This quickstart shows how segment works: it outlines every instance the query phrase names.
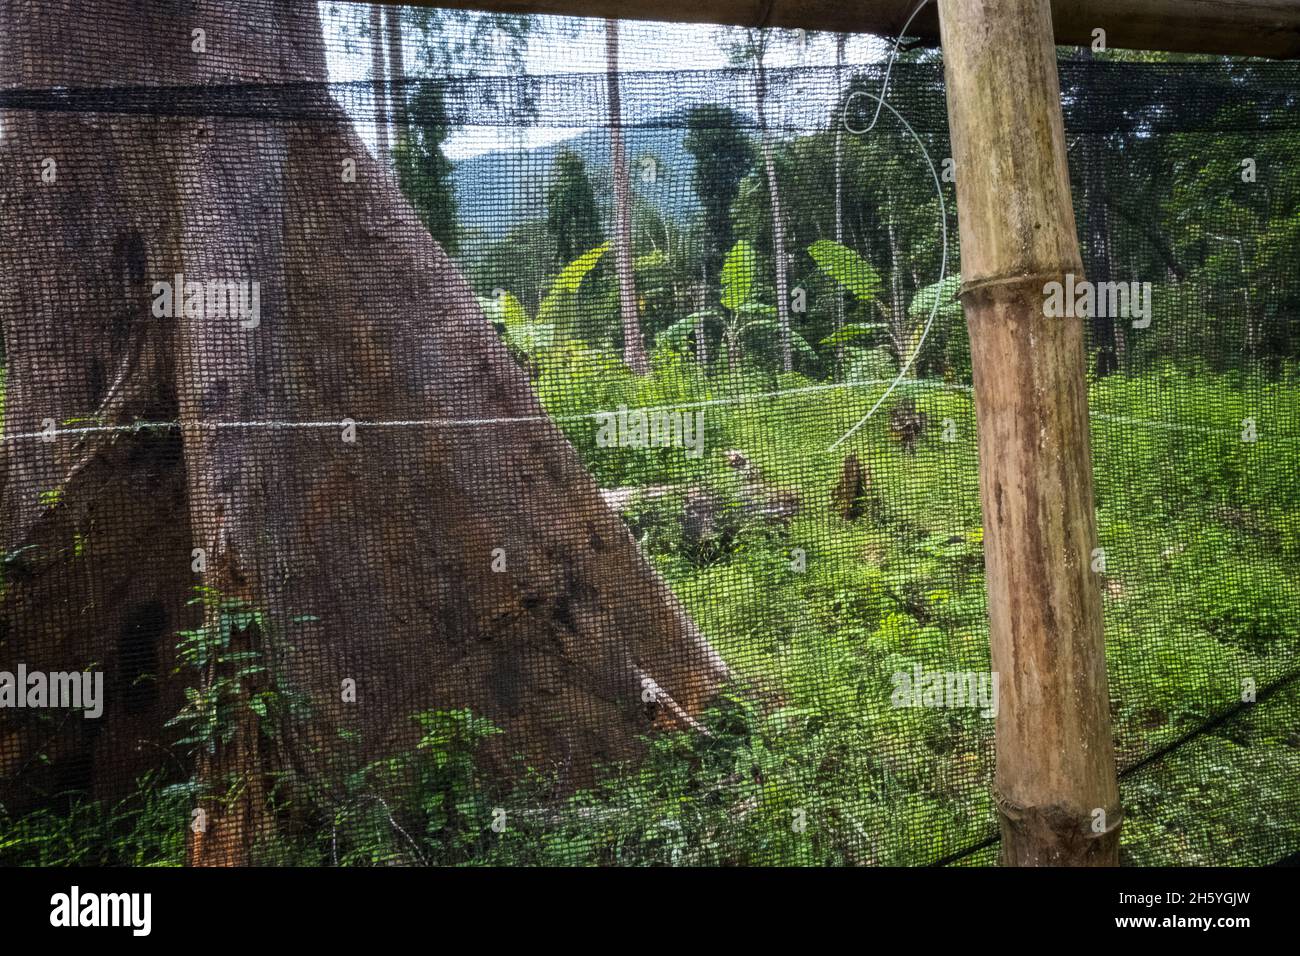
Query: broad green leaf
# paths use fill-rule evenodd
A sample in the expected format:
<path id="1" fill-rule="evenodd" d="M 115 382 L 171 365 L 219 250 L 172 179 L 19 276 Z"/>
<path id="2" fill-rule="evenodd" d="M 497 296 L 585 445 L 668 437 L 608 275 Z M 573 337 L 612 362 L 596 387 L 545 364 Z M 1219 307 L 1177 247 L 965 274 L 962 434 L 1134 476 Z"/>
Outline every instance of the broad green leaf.
<path id="1" fill-rule="evenodd" d="M 688 336 L 694 332 L 697 326 L 697 316 L 693 314 L 680 319 L 656 335 L 656 344 L 670 345 L 674 347 L 682 347 Z"/>
<path id="2" fill-rule="evenodd" d="M 508 329 L 526 324 L 531 320 L 525 307 L 512 293 L 502 291 L 495 297 L 479 297 L 478 302 L 485 315 L 494 322 L 500 322 Z"/>
<path id="3" fill-rule="evenodd" d="M 636 258 L 634 268 L 637 273 L 648 272 L 664 268 L 669 265 L 669 258 L 661 249 L 655 249 Z"/>
<path id="4" fill-rule="evenodd" d="M 737 314 L 743 316 L 758 316 L 764 318 L 774 318 L 777 312 L 776 307 L 769 304 L 754 302 L 746 302 L 737 310 Z"/>
<path id="5" fill-rule="evenodd" d="M 780 330 L 779 324 L 774 319 L 756 319 L 746 323 L 739 328 L 736 333 L 737 339 L 752 329 L 764 330 L 779 334 Z"/>
<path id="6" fill-rule="evenodd" d="M 881 280 L 877 272 L 854 250 L 831 240 L 819 240 L 809 247 L 808 252 L 821 270 L 851 293 L 860 301 L 865 303 L 874 300 L 881 292 Z"/>
<path id="7" fill-rule="evenodd" d="M 816 351 L 810 343 L 799 333 L 791 330 L 791 341 L 794 348 L 803 353 L 813 356 L 817 355 Z"/>
<path id="8" fill-rule="evenodd" d="M 757 253 L 748 242 L 741 240 L 736 243 L 726 257 L 720 275 L 722 290 L 721 300 L 724 307 L 733 312 L 738 311 L 752 296 L 758 268 Z"/>
<path id="9" fill-rule="evenodd" d="M 609 243 L 605 243 L 584 253 L 564 267 L 554 281 L 539 306 L 537 317 L 538 321 L 553 321 L 555 313 L 566 296 L 576 294 L 583 280 L 592 271 L 609 248 Z"/>
<path id="10" fill-rule="evenodd" d="M 526 322 L 512 327 L 507 327 L 505 337 L 508 344 L 517 351 L 529 355 L 535 355 L 540 351 L 553 347 L 556 339 L 554 323 Z"/>
<path id="11" fill-rule="evenodd" d="M 744 324 L 737 332 L 737 336 L 742 336 L 752 329 L 757 329 L 769 331 L 779 336 L 780 332 L 780 326 L 775 320 L 765 319 L 756 319 Z M 793 347 L 798 350 L 815 356 L 817 351 L 797 332 L 791 330 L 791 342 Z"/>
<path id="12" fill-rule="evenodd" d="M 576 293 L 582 281 L 594 268 L 609 248 L 608 242 L 587 251 L 564 267 L 554 281 L 547 296 L 560 292 Z"/>
<path id="13" fill-rule="evenodd" d="M 946 318 L 961 317 L 961 304 L 956 298 L 962 282 L 960 274 L 948 275 L 941 283 L 936 283 L 923 287 L 917 291 L 908 308 L 909 318 L 923 321 L 928 319 L 937 296 L 939 300 L 939 316 Z"/>
<path id="14" fill-rule="evenodd" d="M 524 306 L 512 293 L 504 292 L 497 300 L 500 317 L 507 328 L 514 328 L 528 323 L 530 319 Z"/>
<path id="15" fill-rule="evenodd" d="M 840 330 L 822 339 L 819 344 L 823 346 L 833 346 L 870 337 L 874 334 L 875 330 L 886 327 L 885 323 L 847 323 Z"/>

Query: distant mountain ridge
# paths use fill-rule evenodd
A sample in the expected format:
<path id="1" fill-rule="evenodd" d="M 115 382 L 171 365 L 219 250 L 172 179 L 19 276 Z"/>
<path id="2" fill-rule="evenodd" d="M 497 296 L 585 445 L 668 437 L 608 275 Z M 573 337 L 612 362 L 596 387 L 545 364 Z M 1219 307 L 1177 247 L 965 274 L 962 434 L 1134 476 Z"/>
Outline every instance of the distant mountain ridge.
<path id="1" fill-rule="evenodd" d="M 496 150 L 453 162 L 453 181 L 462 231 L 469 239 L 499 239 L 524 221 L 546 217 L 545 198 L 553 164 L 563 149 L 581 155 L 601 209 L 608 217 L 612 196 L 609 129 L 591 129 L 556 143 L 523 150 Z M 624 138 L 634 192 L 666 217 L 679 221 L 688 219 L 699 207 L 692 183 L 694 159 L 684 147 L 685 116 L 667 116 L 649 123 L 624 128 Z"/>

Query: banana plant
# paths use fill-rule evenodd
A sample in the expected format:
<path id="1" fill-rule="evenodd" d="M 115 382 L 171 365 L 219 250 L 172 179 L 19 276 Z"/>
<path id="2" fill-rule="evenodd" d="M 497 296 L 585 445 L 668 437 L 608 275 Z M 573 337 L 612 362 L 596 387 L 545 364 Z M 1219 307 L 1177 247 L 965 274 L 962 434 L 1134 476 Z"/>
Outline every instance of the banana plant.
<path id="1" fill-rule="evenodd" d="M 936 314 L 936 322 L 951 323 L 963 319 L 962 307 L 957 297 L 962 281 L 960 273 L 946 276 L 941 282 L 928 285 L 918 290 L 908 307 L 909 318 L 922 324 L 928 321 L 937 297 L 938 307 Z"/>
<path id="2" fill-rule="evenodd" d="M 530 316 L 525 306 L 516 296 L 505 290 L 498 290 L 491 299 L 479 299 L 485 313 L 500 327 L 507 346 L 535 371 L 537 359 L 542 353 L 558 344 L 562 336 L 558 326 L 563 307 L 578 291 L 584 279 L 588 276 L 608 250 L 610 243 L 604 243 L 584 253 L 562 268 L 539 304 L 536 316 Z"/>
<path id="3" fill-rule="evenodd" d="M 847 291 L 864 306 L 882 308 L 879 297 L 882 289 L 881 278 L 874 268 L 856 252 L 840 243 L 830 240 L 819 240 L 809 247 L 808 252 L 821 271 Z M 876 330 L 889 327 L 886 322 L 846 323 L 831 335 L 821 340 L 821 346 L 864 346 L 875 337 Z"/>
<path id="4" fill-rule="evenodd" d="M 940 343 L 952 342 L 952 329 L 961 329 L 964 324 L 964 315 L 961 303 L 957 298 L 962 282 L 961 274 L 952 274 L 937 282 L 918 289 L 908 306 L 908 315 L 911 327 L 908 348 L 909 355 L 920 347 L 922 338 L 933 314 L 933 321 L 940 333 L 937 337 Z M 951 359 L 945 343 L 945 364 Z M 935 342 L 936 336 L 932 331 L 930 341 Z"/>
<path id="5" fill-rule="evenodd" d="M 776 317 L 776 310 L 773 306 L 755 301 L 759 271 L 757 254 L 750 243 L 740 239 L 725 258 L 720 274 L 722 310 L 706 309 L 684 317 L 660 333 L 659 341 L 669 343 L 679 343 L 702 322 L 713 321 L 720 325 L 727 353 L 729 371 L 739 367 L 745 335 L 757 331 L 781 333 Z M 815 356 L 815 351 L 799 333 L 791 332 L 791 343 L 802 352 Z"/>
<path id="6" fill-rule="evenodd" d="M 890 322 L 850 323 L 822 341 L 822 345 L 864 345 L 877 329 L 887 329 L 901 363 L 916 350 L 932 313 L 944 329 L 961 320 L 962 310 L 956 296 L 961 284 L 961 275 L 955 274 L 918 290 L 907 307 L 905 323 L 897 322 L 898 327 L 891 326 Z M 892 318 L 890 311 L 881 300 L 882 282 L 877 272 L 853 250 L 831 240 L 821 240 L 809 247 L 809 253 L 821 270 L 865 305 L 874 305 L 887 320 Z"/>

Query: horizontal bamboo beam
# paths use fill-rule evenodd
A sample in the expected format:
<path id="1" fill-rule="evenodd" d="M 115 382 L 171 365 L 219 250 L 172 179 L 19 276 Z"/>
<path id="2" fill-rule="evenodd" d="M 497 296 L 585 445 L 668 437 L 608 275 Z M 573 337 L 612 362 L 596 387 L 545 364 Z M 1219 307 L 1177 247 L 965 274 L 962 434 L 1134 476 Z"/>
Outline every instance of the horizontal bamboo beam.
<path id="1" fill-rule="evenodd" d="M 1300 0 L 1052 0 L 1051 9 L 1057 45 L 1090 45 L 1095 28 L 1104 28 L 1108 47 L 1280 58 L 1300 58 Z M 378 0 L 383 3 L 467 9 L 512 14 L 544 14 L 659 21 L 795 28 L 818 31 L 898 35 L 919 0 Z M 929 3 L 916 17 L 908 31 L 909 36 L 937 43 L 940 35 L 935 3 Z"/>

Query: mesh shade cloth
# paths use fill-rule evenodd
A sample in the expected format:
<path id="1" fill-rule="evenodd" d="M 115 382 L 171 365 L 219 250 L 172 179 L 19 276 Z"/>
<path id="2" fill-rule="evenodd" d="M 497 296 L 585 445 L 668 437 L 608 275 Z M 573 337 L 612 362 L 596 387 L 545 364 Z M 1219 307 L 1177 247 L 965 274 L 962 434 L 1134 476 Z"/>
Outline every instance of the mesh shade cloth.
<path id="1" fill-rule="evenodd" d="M 969 343 L 960 308 L 955 196 L 939 53 L 913 51 L 893 65 L 885 101 L 883 44 L 854 41 L 837 67 L 834 42 L 732 31 L 736 65 L 670 70 L 684 42 L 717 51 L 713 30 L 624 23 L 613 75 L 604 27 L 400 9 L 381 32 L 364 5 L 200 1 L 182 4 L 8 2 L 0 10 L 0 403 L 0 664 L 12 701 L 0 709 L 0 860 L 18 862 L 971 864 L 994 858 L 993 713 Z M 1261 864 L 1300 850 L 1300 502 L 1294 478 L 1300 445 L 1297 66 L 1284 63 L 1087 58 L 1061 51 L 1060 78 L 1083 261 L 1111 308 L 1086 319 L 1090 398 L 1111 707 L 1125 809 L 1124 860 L 1139 864 Z"/>

